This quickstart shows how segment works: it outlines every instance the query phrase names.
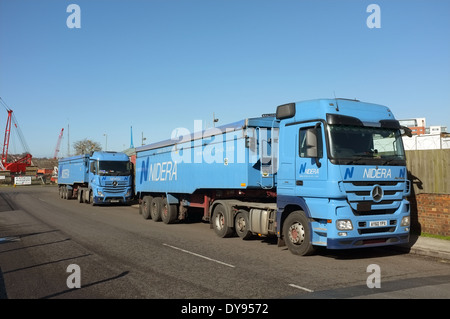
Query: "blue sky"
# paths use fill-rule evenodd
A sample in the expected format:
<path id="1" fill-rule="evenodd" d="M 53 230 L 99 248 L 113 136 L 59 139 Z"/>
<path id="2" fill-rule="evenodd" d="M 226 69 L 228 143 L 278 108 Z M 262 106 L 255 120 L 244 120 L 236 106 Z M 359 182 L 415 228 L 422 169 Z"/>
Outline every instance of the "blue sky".
<path id="1" fill-rule="evenodd" d="M 346 97 L 389 106 L 397 118 L 427 117 L 427 125 L 442 125 L 450 127 L 450 0 L 401 0 L 389 1 L 339 0 L 331 1 L 315 0 L 82 0 L 0 0 L 0 96 L 14 112 L 31 152 L 36 157 L 53 156 L 60 129 L 65 128 L 60 155 L 67 155 L 67 126 L 70 125 L 70 143 L 89 137 L 112 150 L 120 151 L 130 146 L 130 127 L 133 126 L 134 146 L 140 145 L 142 134 L 151 142 L 168 139 L 175 128 L 182 127 L 194 131 L 194 120 L 202 120 L 206 128 L 212 126 L 213 113 L 221 124 L 274 112 L 278 104 L 317 98 Z M 380 5 L 381 28 L 368 28 L 366 7 L 372 3 Z M 73 3 L 80 6 L 81 29 L 68 28 L 65 21 L 71 13 L 66 12 L 67 6 Z M 3 138 L 7 112 L 2 108 L 0 112 L 0 134 Z M 12 137 L 10 151 L 23 152 L 19 140 Z"/>

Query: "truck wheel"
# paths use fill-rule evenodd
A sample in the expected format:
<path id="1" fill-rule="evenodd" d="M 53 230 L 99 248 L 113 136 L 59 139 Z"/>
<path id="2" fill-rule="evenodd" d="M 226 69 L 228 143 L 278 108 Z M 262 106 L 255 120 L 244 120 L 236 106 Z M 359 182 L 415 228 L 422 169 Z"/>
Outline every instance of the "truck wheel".
<path id="1" fill-rule="evenodd" d="M 162 221 L 166 224 L 170 224 L 174 222 L 177 218 L 178 212 L 177 205 L 173 204 L 168 204 L 167 199 L 163 199 L 161 213 L 161 217 Z"/>
<path id="2" fill-rule="evenodd" d="M 65 199 L 69 198 L 67 196 L 68 194 L 67 193 L 68 191 L 66 186 L 64 186 L 63 188 L 62 195 L 63 193 L 63 197 L 61 198 Z"/>
<path id="3" fill-rule="evenodd" d="M 92 189 L 89 193 L 89 203 L 93 206 L 95 206 L 93 193 Z"/>
<path id="4" fill-rule="evenodd" d="M 59 189 L 59 196 L 62 200 L 63 196 L 63 186 L 60 186 Z"/>
<path id="5" fill-rule="evenodd" d="M 151 217 L 151 206 L 153 198 L 150 196 L 144 196 L 141 205 L 139 206 L 140 210 L 140 211 L 144 219 L 150 219 Z"/>
<path id="6" fill-rule="evenodd" d="M 311 233 L 308 220 L 305 215 L 303 211 L 294 211 L 288 216 L 284 222 L 283 227 L 283 235 L 285 242 L 288 247 L 289 251 L 294 254 L 303 256 L 310 255 L 315 251 L 315 249 L 311 242 Z"/>
<path id="7" fill-rule="evenodd" d="M 233 233 L 233 228 L 228 226 L 228 222 L 227 218 L 228 218 L 226 209 L 222 204 L 218 204 L 214 209 L 212 219 L 212 224 L 215 232 L 218 236 L 223 238 L 231 236 Z"/>
<path id="8" fill-rule="evenodd" d="M 253 234 L 250 232 L 249 227 L 250 226 L 248 216 L 248 212 L 244 211 L 245 210 L 240 210 L 236 216 L 235 219 L 235 230 L 238 236 L 245 240 L 251 238 Z"/>
<path id="9" fill-rule="evenodd" d="M 83 203 L 83 196 L 82 191 L 79 187 L 78 189 L 77 195 L 77 199 L 79 203 Z"/>
<path id="10" fill-rule="evenodd" d="M 153 221 L 157 222 L 161 221 L 161 212 L 162 202 L 162 198 L 158 197 L 152 198 L 150 210 L 151 217 Z"/>
<path id="11" fill-rule="evenodd" d="M 66 199 L 68 200 L 72 199 L 73 195 L 73 189 L 67 189 L 67 195 Z"/>

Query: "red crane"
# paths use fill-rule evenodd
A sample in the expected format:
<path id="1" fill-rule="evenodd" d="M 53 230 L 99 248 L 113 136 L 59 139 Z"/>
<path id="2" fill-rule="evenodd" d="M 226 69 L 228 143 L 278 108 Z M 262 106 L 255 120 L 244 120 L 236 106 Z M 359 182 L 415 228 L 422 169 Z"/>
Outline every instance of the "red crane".
<path id="1" fill-rule="evenodd" d="M 64 128 L 62 128 L 58 138 L 54 154 L 54 159 L 57 159 L 57 155 L 58 155 L 60 149 L 60 145 L 63 135 Z"/>
<path id="2" fill-rule="evenodd" d="M 5 132 L 1 162 L 0 166 L 2 170 L 8 170 L 14 173 L 23 173 L 26 171 L 26 167 L 31 165 L 32 156 L 29 152 L 22 134 L 13 115 L 13 112 L 0 97 L 0 101 L 2 105 L 7 109 L 8 115 L 6 125 Z M 12 122 L 17 130 L 18 134 L 26 153 L 23 157 L 16 160 L 12 162 L 8 163 L 7 160 Z"/>
<path id="3" fill-rule="evenodd" d="M 4 139 L 2 155 L 1 161 L 4 167 L 6 167 L 7 161 L 7 157 L 8 153 L 10 136 L 11 128 L 12 113 L 13 111 L 9 109 L 7 109 L 8 115 L 5 132 Z"/>

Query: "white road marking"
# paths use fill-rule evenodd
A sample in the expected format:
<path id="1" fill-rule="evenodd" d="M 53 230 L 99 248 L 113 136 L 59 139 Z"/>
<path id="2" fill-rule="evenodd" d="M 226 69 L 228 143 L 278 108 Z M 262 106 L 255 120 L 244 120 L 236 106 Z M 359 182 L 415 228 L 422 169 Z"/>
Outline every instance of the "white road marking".
<path id="1" fill-rule="evenodd" d="M 294 288 L 300 289 L 308 292 L 314 292 L 314 290 L 311 290 L 307 288 L 303 287 L 293 284 L 290 284 L 288 285 Z"/>
<path id="2" fill-rule="evenodd" d="M 4 237 L 0 238 L 0 243 L 5 242 L 13 242 L 20 241 L 20 238 L 18 237 Z"/>
<path id="3" fill-rule="evenodd" d="M 174 249 L 190 254 L 204 259 L 218 263 L 232 268 L 235 268 L 235 266 L 230 264 L 225 263 L 221 261 L 210 258 L 193 252 L 177 247 L 163 243 L 163 245 L 171 248 Z"/>

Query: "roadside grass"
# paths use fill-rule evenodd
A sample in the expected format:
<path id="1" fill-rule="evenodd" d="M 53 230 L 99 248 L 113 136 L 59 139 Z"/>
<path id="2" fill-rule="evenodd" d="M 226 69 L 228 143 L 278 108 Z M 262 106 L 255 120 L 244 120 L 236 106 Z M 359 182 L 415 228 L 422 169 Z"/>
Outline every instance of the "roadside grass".
<path id="1" fill-rule="evenodd" d="M 440 239 L 446 240 L 450 240 L 450 236 L 446 236 L 438 235 L 422 232 L 420 235 L 420 236 L 425 237 Z"/>

